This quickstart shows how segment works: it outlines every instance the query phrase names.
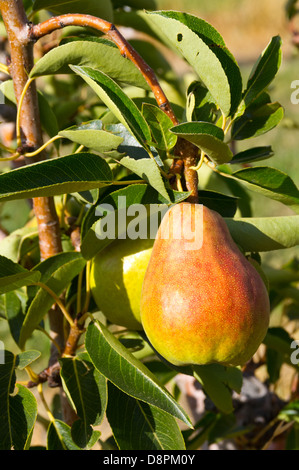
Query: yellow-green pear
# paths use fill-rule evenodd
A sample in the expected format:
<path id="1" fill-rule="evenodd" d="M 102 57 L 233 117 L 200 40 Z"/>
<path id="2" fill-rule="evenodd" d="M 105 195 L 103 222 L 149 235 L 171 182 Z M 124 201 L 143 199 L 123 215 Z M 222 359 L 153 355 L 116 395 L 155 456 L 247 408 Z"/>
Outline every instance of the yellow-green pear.
<path id="1" fill-rule="evenodd" d="M 173 206 L 164 217 L 158 231 L 144 279 L 141 298 L 141 316 L 142 324 L 150 342 L 159 354 L 175 365 L 220 363 L 224 365 L 244 365 L 254 354 L 266 335 L 269 322 L 269 301 L 267 289 L 258 272 L 240 251 L 231 236 L 224 220 L 218 213 L 204 206 L 185 202 Z"/>
<path id="2" fill-rule="evenodd" d="M 91 266 L 91 273 L 90 286 L 93 297 L 98 307 L 104 314 L 110 322 L 134 330 L 142 330 L 140 318 L 140 299 L 143 280 L 152 249 L 153 240 L 149 239 L 144 240 L 140 239 L 134 240 L 126 239 L 113 241 L 107 248 L 96 255 Z"/>

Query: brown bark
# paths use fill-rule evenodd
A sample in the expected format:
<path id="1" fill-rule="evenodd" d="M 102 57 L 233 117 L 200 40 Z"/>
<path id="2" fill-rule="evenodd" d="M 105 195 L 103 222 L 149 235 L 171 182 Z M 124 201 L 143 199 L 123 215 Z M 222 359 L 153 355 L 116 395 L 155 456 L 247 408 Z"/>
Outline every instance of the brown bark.
<path id="1" fill-rule="evenodd" d="M 30 27 L 24 9 L 22 0 L 0 0 L 0 9 L 7 33 L 10 47 L 11 61 L 10 66 L 10 70 L 13 80 L 15 94 L 17 103 L 19 103 L 20 97 L 28 79 L 28 74 L 33 66 L 34 62 L 33 55 L 33 47 L 34 43 L 30 35 Z M 42 260 L 46 259 L 61 252 L 62 248 L 59 223 L 55 207 L 54 201 L 52 197 L 41 197 L 33 199 L 33 206 L 38 225 L 40 251 Z M 28 89 L 23 102 L 20 117 L 20 122 L 22 142 L 19 151 L 21 153 L 32 151 L 40 147 L 43 143 L 36 88 L 33 82 Z M 63 344 L 64 339 L 63 316 L 58 308 L 54 308 L 49 312 L 50 330 L 50 334 L 54 335 L 58 343 Z M 51 353 L 50 364 L 56 361 L 57 355 L 56 348 L 52 348 Z M 70 408 L 67 402 L 62 402 L 63 409 L 67 410 Z M 34 161 L 40 160 L 44 158 L 44 154 L 40 153 Z M 27 162 L 32 163 L 32 158 Z M 66 410 L 67 416 L 70 415 Z"/>
<path id="2" fill-rule="evenodd" d="M 13 80 L 15 95 L 18 104 L 23 89 L 27 82 L 29 73 L 34 64 L 33 53 L 33 45 L 34 43 L 30 37 L 30 30 L 23 5 L 22 0 L 0 0 L 0 7 L 1 13 L 7 31 L 10 48 L 11 59 L 10 70 Z M 45 259 L 61 251 L 61 241 L 59 224 L 53 200 L 53 198 L 42 197 L 33 199 L 33 204 L 39 228 L 41 259 Z M 22 134 L 22 142 L 20 152 L 32 151 L 38 148 L 42 145 L 42 136 L 36 88 L 34 81 L 30 86 L 24 98 L 20 117 L 20 121 Z M 35 160 L 44 158 L 42 152 Z M 30 158 L 30 164 L 34 160 Z"/>

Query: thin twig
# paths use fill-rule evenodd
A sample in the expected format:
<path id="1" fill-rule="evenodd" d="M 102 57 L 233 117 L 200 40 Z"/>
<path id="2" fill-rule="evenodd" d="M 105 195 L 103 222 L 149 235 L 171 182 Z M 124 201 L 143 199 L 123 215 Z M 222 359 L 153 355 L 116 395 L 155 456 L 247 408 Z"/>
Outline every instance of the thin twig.
<path id="1" fill-rule="evenodd" d="M 48 292 L 51 296 L 55 302 L 59 307 L 64 316 L 70 325 L 72 326 L 74 322 L 68 311 L 66 309 L 60 298 L 56 295 L 54 291 L 45 284 L 39 281 L 33 284 L 42 288 Z"/>

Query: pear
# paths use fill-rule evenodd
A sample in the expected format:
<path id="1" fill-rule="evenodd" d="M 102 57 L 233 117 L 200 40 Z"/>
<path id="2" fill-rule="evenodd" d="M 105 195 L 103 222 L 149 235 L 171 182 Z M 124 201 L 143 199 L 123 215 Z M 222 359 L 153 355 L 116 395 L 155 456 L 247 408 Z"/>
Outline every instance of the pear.
<path id="1" fill-rule="evenodd" d="M 154 240 L 150 239 L 140 239 L 134 240 L 126 239 L 124 240 L 115 240 L 105 249 L 97 254 L 93 260 L 91 267 L 90 278 L 90 284 L 91 292 L 97 306 L 111 323 L 135 330 L 142 330 L 140 314 L 140 299 L 143 280 L 150 256 Z"/>
<path id="2" fill-rule="evenodd" d="M 237 366 L 245 364 L 253 355 L 265 337 L 268 328 L 270 308 L 268 293 L 264 283 L 258 272 L 241 252 L 233 240 L 223 218 L 216 212 L 204 206 L 185 202 L 171 207 L 161 222 L 144 279 L 141 297 L 141 319 L 144 330 L 154 349 L 169 362 L 177 366 L 191 364 L 200 365 L 214 363 Z"/>

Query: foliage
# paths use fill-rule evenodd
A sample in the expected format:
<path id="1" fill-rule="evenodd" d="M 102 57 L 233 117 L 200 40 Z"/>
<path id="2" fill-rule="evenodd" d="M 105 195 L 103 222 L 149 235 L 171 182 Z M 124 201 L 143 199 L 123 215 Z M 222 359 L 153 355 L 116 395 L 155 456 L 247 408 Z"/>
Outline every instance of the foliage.
<path id="1" fill-rule="evenodd" d="M 47 39 L 42 41 L 43 53 L 37 58 L 28 78 L 38 81 L 40 114 L 45 140 L 51 139 L 47 148 L 47 159 L 15 168 L 6 159 L 8 150 L 1 145 L 0 201 L 2 209 L 13 200 L 27 204 L 31 197 L 54 196 L 59 217 L 64 251 L 46 260 L 40 260 L 36 219 L 31 211 L 27 223 L 7 234 L 0 244 L 0 291 L 1 339 L 5 345 L 10 345 L 0 366 L 0 449 L 29 449 L 38 414 L 37 402 L 23 371 L 28 372 L 31 386 L 40 381 L 42 367 L 47 370 L 50 351 L 48 312 L 57 300 L 70 325 L 82 317 L 79 347 L 74 355 L 59 357 L 60 383 L 77 415 L 72 425 L 66 423 L 51 405 L 47 404 L 47 449 L 89 449 L 101 442 L 99 428 L 106 415 L 113 436 L 101 445 L 122 450 L 172 450 L 197 449 L 205 444 L 231 439 L 241 448 L 261 448 L 288 425 L 287 449 L 298 449 L 298 392 L 269 416 L 270 429 L 265 424 L 265 432 L 255 425 L 239 425 L 236 415 L 243 383 L 252 369 L 265 368 L 267 383 L 276 384 L 286 363 L 298 381 L 298 362 L 291 360 L 294 325 L 298 320 L 299 290 L 299 265 L 296 257 L 277 270 L 262 266 L 268 284 L 273 318 L 279 308 L 283 312 L 284 326 L 270 328 L 257 357 L 244 370 L 213 364 L 205 366 L 177 368 L 156 355 L 142 332 L 123 331 L 108 322 L 98 310 L 89 292 L 89 270 L 91 260 L 113 240 L 98 238 L 99 209 L 105 204 L 110 204 L 119 218 L 123 209 L 123 196 L 127 209 L 135 204 L 168 206 L 188 199 L 189 193 L 185 187 L 174 188 L 166 176 L 172 163 L 177 139 L 182 138 L 197 146 L 202 165 L 198 167 L 199 183 L 199 201 L 222 215 L 241 250 L 261 268 L 259 254 L 297 246 L 299 239 L 299 191 L 290 175 L 263 163 L 274 155 L 273 147 L 254 144 L 254 139 L 269 132 L 281 123 L 285 112 L 279 102 L 272 102 L 270 86 L 281 65 L 281 38 L 273 37 L 256 62 L 248 79 L 244 81 L 238 64 L 219 33 L 205 21 L 189 14 L 169 11 L 156 11 L 153 1 L 58 1 L 24 1 L 27 13 L 35 24 L 45 17 L 63 13 L 88 13 L 131 26 L 156 38 L 155 47 L 145 39 L 132 41 L 136 50 L 145 55 L 167 93 L 179 122 L 175 124 L 159 107 L 144 77 L 134 64 L 122 56 L 112 41 L 88 29 L 70 28 L 60 31 L 56 45 L 47 52 Z M 208 404 L 197 423 L 182 406 L 177 391 L 177 377 L 193 377 L 205 393 Z M 288 216 L 253 217 L 249 198 L 252 192 L 278 202 L 288 208 Z M 190 72 L 187 78 L 178 76 L 158 42 L 174 52 L 189 64 Z M 14 109 L 16 102 L 11 79 L 8 75 L 1 85 L 8 107 Z M 80 226 L 80 252 L 72 245 L 72 233 Z M 223 190 L 210 190 L 205 183 L 215 177 Z M 46 335 L 47 351 L 39 338 L 42 334 Z M 44 401 L 43 384 L 39 383 L 37 389 Z M 235 150 L 240 140 L 245 146 L 241 152 Z M 16 142 L 11 141 L 12 153 L 17 151 Z"/>

